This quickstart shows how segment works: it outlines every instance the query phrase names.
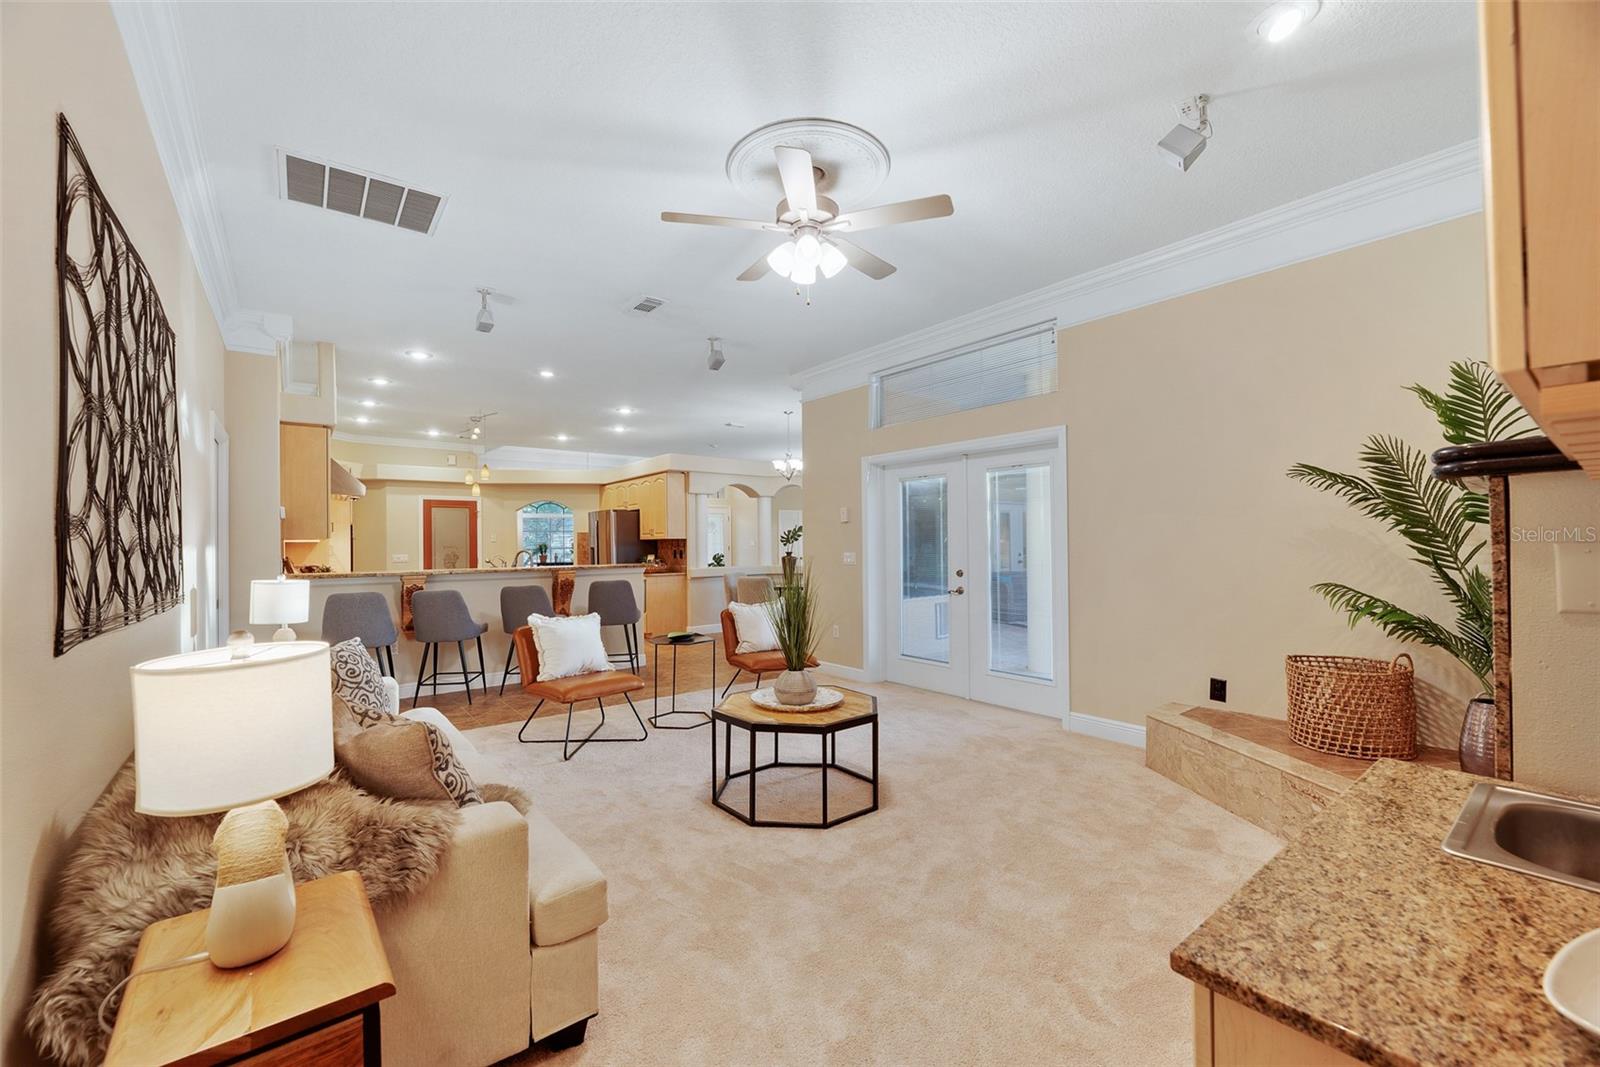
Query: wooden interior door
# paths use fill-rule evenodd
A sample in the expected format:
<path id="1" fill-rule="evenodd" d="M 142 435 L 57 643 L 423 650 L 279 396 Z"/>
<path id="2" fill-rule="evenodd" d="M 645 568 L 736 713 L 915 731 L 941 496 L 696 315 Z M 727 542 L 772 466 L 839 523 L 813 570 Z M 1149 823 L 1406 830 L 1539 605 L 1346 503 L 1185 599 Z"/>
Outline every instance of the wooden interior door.
<path id="1" fill-rule="evenodd" d="M 469 499 L 424 500 L 422 519 L 423 567 L 429 569 L 477 568 L 478 564 L 478 501 Z"/>

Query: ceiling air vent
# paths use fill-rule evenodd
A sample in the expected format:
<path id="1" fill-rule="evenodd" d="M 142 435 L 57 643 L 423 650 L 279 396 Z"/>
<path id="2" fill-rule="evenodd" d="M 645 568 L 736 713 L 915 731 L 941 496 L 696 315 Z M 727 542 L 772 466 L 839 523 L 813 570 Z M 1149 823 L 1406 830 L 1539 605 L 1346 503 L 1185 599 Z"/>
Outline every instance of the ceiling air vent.
<path id="1" fill-rule="evenodd" d="M 284 199 L 323 208 L 424 234 L 433 233 L 445 201 L 443 196 L 427 192 L 363 171 L 307 156 L 296 155 L 280 149 L 278 175 L 281 195 Z"/>
<path id="2" fill-rule="evenodd" d="M 653 297 L 643 297 L 638 303 L 633 306 L 632 310 L 643 313 L 649 313 L 664 305 L 664 301 Z"/>

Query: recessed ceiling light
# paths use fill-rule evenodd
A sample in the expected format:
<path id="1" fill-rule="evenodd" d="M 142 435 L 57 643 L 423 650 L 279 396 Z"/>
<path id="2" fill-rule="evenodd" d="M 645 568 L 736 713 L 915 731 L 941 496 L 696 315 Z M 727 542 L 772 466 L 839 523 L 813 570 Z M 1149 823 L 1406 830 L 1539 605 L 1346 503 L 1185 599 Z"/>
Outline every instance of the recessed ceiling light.
<path id="1" fill-rule="evenodd" d="M 359 424 L 367 424 L 371 422 L 371 419 L 366 416 L 355 416 L 354 421 Z"/>
<path id="2" fill-rule="evenodd" d="M 624 425 L 619 424 L 612 426 L 612 431 L 619 434 L 626 432 L 626 428 Z"/>
<path id="3" fill-rule="evenodd" d="M 546 379 L 552 379 L 555 375 L 553 371 L 548 369 L 543 369 L 538 372 L 540 377 Z"/>
<path id="4" fill-rule="evenodd" d="M 562 433 L 555 434 L 555 439 L 559 442 L 565 442 L 571 439 L 568 434 Z"/>
<path id="5" fill-rule="evenodd" d="M 616 409 L 618 415 L 627 416 L 634 414 L 634 409 L 628 406 L 621 406 Z"/>
<path id="6" fill-rule="evenodd" d="M 373 408 L 377 406 L 377 402 L 372 399 L 364 399 L 360 401 L 360 405 L 365 408 Z"/>
<path id="7" fill-rule="evenodd" d="M 406 355 L 410 358 L 417 361 L 424 361 L 432 358 L 431 354 L 418 348 L 407 351 Z"/>
<path id="8" fill-rule="evenodd" d="M 383 377 L 375 377 L 368 379 L 369 383 L 380 387 L 384 387 L 393 384 L 391 380 Z"/>
<path id="9" fill-rule="evenodd" d="M 425 431 L 426 435 L 430 437 L 438 437 L 441 435 L 441 431 L 437 429 L 431 428 Z"/>
<path id="10" fill-rule="evenodd" d="M 1266 9 L 1256 20 L 1255 27 L 1256 33 L 1273 44 L 1286 39 L 1312 20 L 1320 10 L 1320 0 L 1283 0 Z"/>

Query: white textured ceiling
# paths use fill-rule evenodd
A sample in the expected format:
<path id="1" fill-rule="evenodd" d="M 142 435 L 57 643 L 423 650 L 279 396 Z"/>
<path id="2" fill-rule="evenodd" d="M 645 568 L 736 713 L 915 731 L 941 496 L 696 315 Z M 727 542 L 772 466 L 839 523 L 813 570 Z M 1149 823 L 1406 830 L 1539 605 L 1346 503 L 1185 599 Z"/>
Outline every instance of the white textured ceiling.
<path id="1" fill-rule="evenodd" d="M 1265 3 L 881 4 L 486 4 L 227 3 L 179 5 L 178 17 L 205 157 L 244 307 L 292 315 L 297 337 L 338 343 L 342 428 L 408 439 L 429 425 L 455 429 L 476 409 L 497 410 L 489 443 L 552 447 L 555 432 L 572 434 L 570 447 L 641 455 L 676 450 L 765 458 L 781 453 L 789 373 L 1466 140 L 1476 133 L 1474 12 L 1471 3 L 1330 2 L 1303 32 L 1270 46 L 1249 28 Z M 779 279 L 733 280 L 773 240 L 769 234 L 661 224 L 660 210 L 759 215 L 725 181 L 722 164 L 731 145 L 754 127 L 793 116 L 828 116 L 866 127 L 889 147 L 893 169 L 873 203 L 948 192 L 956 215 L 862 235 L 859 242 L 901 269 L 880 283 L 850 271 L 817 286 L 809 308 Z M 434 236 L 422 236 L 278 200 L 272 164 L 278 146 L 399 178 L 450 197 Z M 1157 159 L 1153 143 L 1175 123 L 1174 103 L 1197 91 L 1211 94 L 1215 139 L 1192 171 L 1182 175 Z M 492 335 L 472 331 L 478 285 L 501 291 Z M 727 368 L 705 371 L 706 336 L 722 336 Z M 644 294 L 668 302 L 648 317 L 628 310 Z M 400 355 L 413 346 L 438 354 L 421 366 Z M 396 379 L 388 390 L 366 384 L 374 374 Z M 609 410 L 624 403 L 639 413 L 621 420 Z"/>

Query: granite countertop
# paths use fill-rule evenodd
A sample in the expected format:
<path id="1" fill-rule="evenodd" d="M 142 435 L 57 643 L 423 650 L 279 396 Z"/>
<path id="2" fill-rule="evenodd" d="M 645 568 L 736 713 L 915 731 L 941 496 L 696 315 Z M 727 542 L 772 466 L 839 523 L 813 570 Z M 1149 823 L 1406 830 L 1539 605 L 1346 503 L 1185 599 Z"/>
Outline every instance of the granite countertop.
<path id="1" fill-rule="evenodd" d="M 1171 967 L 1181 975 L 1368 1063 L 1383 1065 L 1600 1064 L 1600 1043 L 1557 1014 L 1542 994 L 1542 971 L 1565 942 L 1600 925 L 1600 895 L 1449 855 L 1440 846 L 1478 777 L 1386 759 L 1377 763 L 1171 953 Z"/>
<path id="2" fill-rule="evenodd" d="M 632 569 L 643 570 L 646 565 L 642 563 L 620 564 L 567 564 L 530 565 L 519 567 L 495 567 L 428 569 L 405 569 L 368 571 L 297 573 L 293 578 L 320 579 L 355 579 L 398 578 L 417 575 L 432 577 L 445 576 L 502 574 L 524 574 L 531 571 L 567 571 L 609 569 Z"/>

